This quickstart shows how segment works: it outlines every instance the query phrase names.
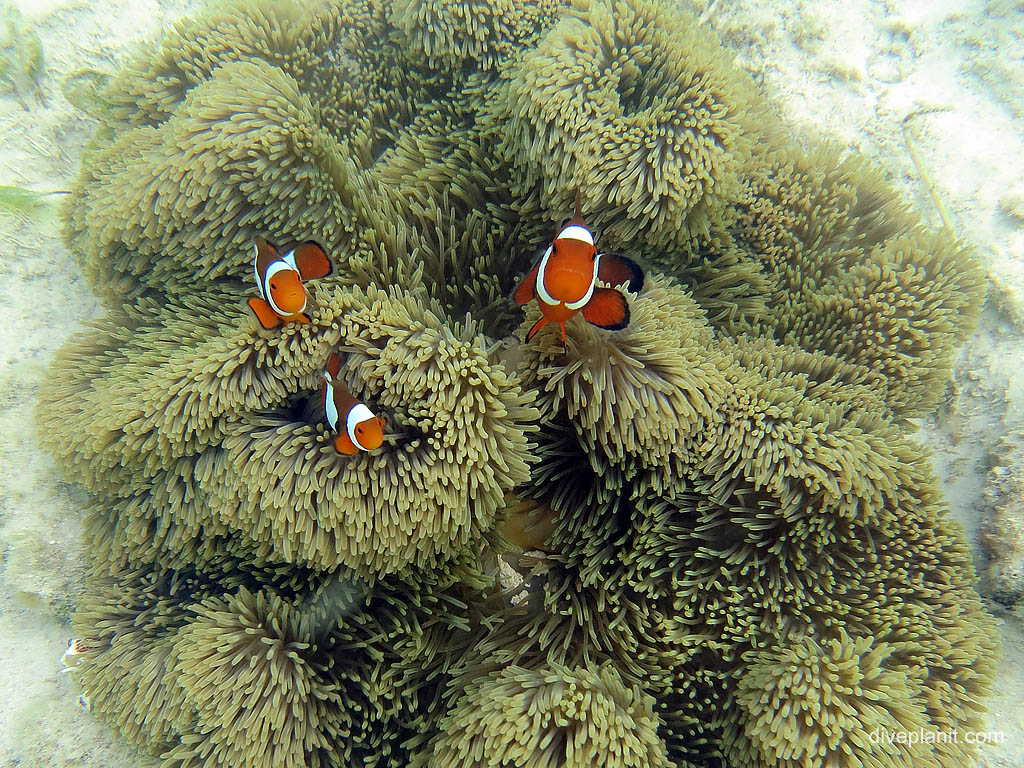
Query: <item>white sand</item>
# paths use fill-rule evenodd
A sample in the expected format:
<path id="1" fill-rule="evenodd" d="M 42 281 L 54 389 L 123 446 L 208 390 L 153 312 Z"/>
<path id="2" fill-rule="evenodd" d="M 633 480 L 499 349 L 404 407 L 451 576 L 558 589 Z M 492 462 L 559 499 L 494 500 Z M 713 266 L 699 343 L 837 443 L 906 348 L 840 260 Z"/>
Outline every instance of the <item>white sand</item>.
<path id="1" fill-rule="evenodd" d="M 83 495 L 58 479 L 52 460 L 37 449 L 32 414 L 35 393 L 57 348 L 84 321 L 98 315 L 98 308 L 59 237 L 57 209 L 57 202 L 30 216 L 17 216 L 0 210 L 0 398 L 0 460 L 5 470 L 0 477 L 0 674 L 0 765 L 136 768 L 141 762 L 111 731 L 78 706 L 76 685 L 67 675 L 58 676 L 60 659 L 72 630 L 66 622 L 83 572 L 80 541 Z M 46 67 L 42 83 L 46 107 L 29 98 L 27 112 L 12 95 L 0 96 L 0 183 L 44 191 L 70 188 L 82 149 L 95 124 L 65 101 L 60 88 L 64 76 L 84 66 L 113 72 L 128 49 L 186 10 L 186 3 L 118 0 L 89 3 L 64 0 L 20 0 L 18 4 L 42 37 Z"/>
<path id="2" fill-rule="evenodd" d="M 723 0 L 699 5 L 745 67 L 774 95 L 797 130 L 830 135 L 852 150 L 876 159 L 933 226 L 942 225 L 937 207 L 906 145 L 901 122 L 912 111 L 913 143 L 956 232 L 985 258 L 1005 311 L 992 307 L 956 366 L 959 389 L 949 414 L 923 424 L 923 439 L 936 448 L 935 463 L 955 513 L 974 540 L 984 510 L 984 473 L 1001 436 L 1024 428 L 1024 226 L 1024 13 L 1016 3 L 972 0 L 912 0 L 907 2 Z M 35 217 L 19 217 L 0 211 L 0 429 L 0 456 L 6 471 L 0 474 L 0 685 L 9 693 L 0 700 L 0 765 L 135 767 L 139 760 L 77 705 L 73 682 L 57 674 L 69 629 L 65 622 L 82 571 L 79 538 L 82 496 L 57 478 L 51 460 L 36 449 L 31 412 L 34 395 L 54 352 L 81 323 L 99 311 L 59 238 L 54 209 Z M 64 100 L 59 87 L 65 75 L 85 65 L 113 72 L 128 48 L 187 11 L 189 3 L 148 0 L 17 0 L 44 40 L 47 67 L 42 86 L 48 102 L 25 111 L 12 96 L 0 96 L 0 182 L 42 190 L 68 189 L 92 123 Z M 984 752 L 982 766 L 1024 766 L 1024 643 L 1020 617 L 1001 613 L 1006 654 L 990 728 L 1007 734 L 1007 743 Z"/>

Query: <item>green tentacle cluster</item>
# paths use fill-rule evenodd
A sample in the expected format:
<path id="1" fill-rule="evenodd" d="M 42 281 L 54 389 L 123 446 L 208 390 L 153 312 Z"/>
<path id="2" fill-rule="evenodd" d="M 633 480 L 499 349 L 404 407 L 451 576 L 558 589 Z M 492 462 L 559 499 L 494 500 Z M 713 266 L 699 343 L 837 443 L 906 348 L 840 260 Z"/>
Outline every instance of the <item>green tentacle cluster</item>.
<path id="1" fill-rule="evenodd" d="M 678 14 L 671 24 L 660 23 L 666 8 L 661 2 L 581 2 L 528 52 L 485 109 L 503 151 L 519 172 L 514 178 L 523 188 L 538 187 L 546 209 L 568 210 L 578 189 L 591 225 L 601 228 L 616 245 L 638 241 L 653 248 L 675 247 L 684 250 L 689 239 L 708 230 L 715 211 L 736 191 L 762 105 L 747 95 L 754 89 L 748 79 L 728 65 L 721 49 L 696 29 L 696 19 Z"/>

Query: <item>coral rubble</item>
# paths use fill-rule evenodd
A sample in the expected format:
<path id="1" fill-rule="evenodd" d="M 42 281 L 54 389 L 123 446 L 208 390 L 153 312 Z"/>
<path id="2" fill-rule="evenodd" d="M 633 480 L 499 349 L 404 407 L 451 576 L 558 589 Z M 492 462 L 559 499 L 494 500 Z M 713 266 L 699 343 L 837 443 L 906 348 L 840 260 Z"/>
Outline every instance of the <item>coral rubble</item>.
<path id="1" fill-rule="evenodd" d="M 657 0 L 578 0 L 574 3 L 438 0 L 239 1 L 216 4 L 137 55 L 102 91 L 98 127 L 67 209 L 65 236 L 108 314 L 65 346 L 40 397 L 41 436 L 67 476 L 90 491 L 91 576 L 74 621 L 86 649 L 76 670 L 95 712 L 167 766 L 546 766 L 959 766 L 970 744 L 875 744 L 872 732 L 976 727 L 995 669 L 996 637 L 977 595 L 964 535 L 948 517 L 922 448 L 907 436 L 907 421 L 935 406 L 956 345 L 971 331 L 984 288 L 981 271 L 963 246 L 925 228 L 874 170 L 824 144 L 805 152 L 789 145 L 777 117 L 696 20 Z M 517 311 L 508 298 L 578 194 L 601 246 L 648 265 L 644 289 L 628 296 L 631 323 L 618 332 L 570 321 L 566 348 L 554 332 L 523 341 L 539 310 Z M 321 241 L 335 272 L 311 285 L 310 323 L 265 331 L 248 312 L 253 236 Z M 322 420 L 321 371 L 337 352 L 345 386 L 387 419 L 380 450 L 340 457 Z M 519 544 L 538 551 L 514 601 L 501 591 L 498 562 Z"/>
<path id="2" fill-rule="evenodd" d="M 1019 604 L 1024 595 L 1024 446 L 1018 433 L 1006 439 L 1000 454 L 998 463 L 989 473 L 985 490 L 986 498 L 991 507 L 990 516 L 981 528 L 980 541 L 988 560 L 982 573 L 982 592 L 993 599 L 1009 607 Z"/>

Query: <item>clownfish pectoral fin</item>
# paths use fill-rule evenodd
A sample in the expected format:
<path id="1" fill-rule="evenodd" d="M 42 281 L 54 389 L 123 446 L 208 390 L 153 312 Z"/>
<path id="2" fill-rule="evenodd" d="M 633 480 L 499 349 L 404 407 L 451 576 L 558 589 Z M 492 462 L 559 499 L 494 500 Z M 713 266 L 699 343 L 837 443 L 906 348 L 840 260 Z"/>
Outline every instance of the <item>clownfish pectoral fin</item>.
<path id="1" fill-rule="evenodd" d="M 539 273 L 540 263 L 538 263 L 523 279 L 513 294 L 514 301 L 519 305 L 524 305 L 534 299 L 536 282 Z"/>
<path id="2" fill-rule="evenodd" d="M 535 323 L 528 332 L 526 337 L 526 341 L 530 341 L 534 337 L 538 331 L 546 325 L 550 321 L 546 318 L 543 317 Z"/>
<path id="3" fill-rule="evenodd" d="M 313 241 L 305 241 L 295 246 L 292 252 L 296 268 L 303 280 L 321 278 L 330 275 L 332 271 L 332 263 L 321 245 Z"/>
<path id="4" fill-rule="evenodd" d="M 627 290 L 633 293 L 637 293 L 641 290 L 644 280 L 644 274 L 642 268 L 635 262 L 619 254 L 611 253 L 603 253 L 600 257 L 600 262 L 597 278 L 613 286 L 625 285 Z"/>
<path id="5" fill-rule="evenodd" d="M 337 353 L 332 353 L 329 357 L 327 363 L 327 371 L 332 379 L 337 378 L 340 371 L 341 365 L 340 358 Z"/>
<path id="6" fill-rule="evenodd" d="M 263 328 L 267 330 L 273 329 L 282 323 L 282 318 L 275 312 L 267 301 L 259 298 L 250 298 L 247 303 L 257 318 Z"/>
<path id="7" fill-rule="evenodd" d="M 628 304 L 625 298 L 619 291 L 609 288 L 596 288 L 591 299 L 581 310 L 585 320 L 598 327 L 609 330 L 621 330 L 628 325 L 630 317 Z"/>
<path id="8" fill-rule="evenodd" d="M 335 448 L 337 452 L 344 455 L 353 456 L 358 454 L 360 450 L 353 442 L 347 433 L 343 432 L 337 436 L 334 442 Z"/>

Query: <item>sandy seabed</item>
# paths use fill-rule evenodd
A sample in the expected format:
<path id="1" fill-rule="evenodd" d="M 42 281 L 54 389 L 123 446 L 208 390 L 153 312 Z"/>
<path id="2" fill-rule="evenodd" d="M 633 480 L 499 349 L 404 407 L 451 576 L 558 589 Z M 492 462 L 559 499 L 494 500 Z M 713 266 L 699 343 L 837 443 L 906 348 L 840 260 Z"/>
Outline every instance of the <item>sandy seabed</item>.
<path id="1" fill-rule="evenodd" d="M 1024 436 L 1024 5 L 1006 0 L 795 0 L 698 0 L 693 8 L 772 97 L 797 135 L 824 135 L 884 166 L 892 181 L 935 228 L 946 223 L 979 254 L 990 272 L 990 297 L 979 328 L 957 358 L 948 408 L 921 424 L 921 440 L 933 448 L 935 470 L 945 486 L 952 514 L 965 525 L 981 568 L 985 564 L 976 539 L 993 503 L 984 491 L 1004 436 Z M 52 460 L 36 448 L 33 410 L 36 393 L 56 348 L 100 310 L 59 237 L 58 196 L 31 214 L 0 213 L 0 622 L 0 766 L 77 766 L 117 768 L 140 765 L 141 759 L 78 705 L 78 691 L 59 660 L 71 633 L 68 621 L 84 572 L 80 535 L 84 495 L 58 478 Z M 0 183 L 49 192 L 69 189 L 94 122 L 66 101 L 60 86 L 68 75 L 85 67 L 114 72 L 134 45 L 155 35 L 199 4 L 182 0 L 16 0 L 43 40 L 46 68 L 41 83 L 41 102 L 29 97 L 27 111 L 12 94 L 0 95 Z M 998 743 L 982 749 L 979 767 L 1024 767 L 1024 609 L 1012 612 L 986 601 L 1000 623 L 1005 652 L 987 726 Z"/>

